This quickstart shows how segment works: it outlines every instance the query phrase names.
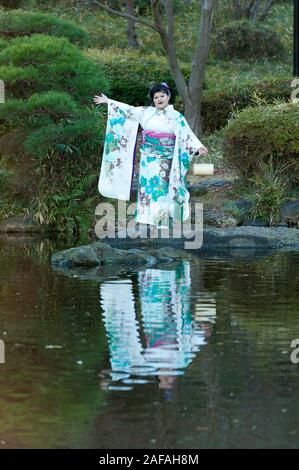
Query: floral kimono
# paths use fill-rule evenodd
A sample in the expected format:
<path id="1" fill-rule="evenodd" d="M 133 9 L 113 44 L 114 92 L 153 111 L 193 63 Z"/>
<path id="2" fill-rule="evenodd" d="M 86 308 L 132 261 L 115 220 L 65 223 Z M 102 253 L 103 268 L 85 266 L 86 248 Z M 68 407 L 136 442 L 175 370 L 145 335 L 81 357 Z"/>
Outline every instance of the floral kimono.
<path id="1" fill-rule="evenodd" d="M 186 369 L 206 342 L 205 333 L 200 324 L 192 316 L 190 308 L 190 292 L 191 286 L 190 265 L 188 261 L 184 260 L 173 269 L 155 269 L 151 268 L 138 272 L 138 291 L 141 298 L 135 299 L 132 279 L 110 280 L 102 283 L 100 287 L 100 301 L 103 312 L 103 319 L 108 339 L 111 368 L 110 376 L 113 381 L 122 381 L 134 376 L 141 376 L 178 375 L 183 373 L 181 369 Z M 140 306 L 140 315 L 136 310 L 136 305 Z"/>
<path id="2" fill-rule="evenodd" d="M 140 164 L 137 203 L 135 214 L 135 221 L 140 223 L 151 224 L 162 228 L 169 227 L 169 216 L 181 223 L 189 217 L 189 193 L 186 188 L 186 175 L 194 155 L 203 145 L 191 130 L 184 116 L 169 105 L 162 110 L 152 106 L 142 107 L 134 107 L 121 102 L 108 99 L 108 115 L 104 150 L 98 186 L 99 191 L 103 196 L 130 201 L 138 127 L 139 123 L 143 129 L 143 139 L 140 149 Z"/>

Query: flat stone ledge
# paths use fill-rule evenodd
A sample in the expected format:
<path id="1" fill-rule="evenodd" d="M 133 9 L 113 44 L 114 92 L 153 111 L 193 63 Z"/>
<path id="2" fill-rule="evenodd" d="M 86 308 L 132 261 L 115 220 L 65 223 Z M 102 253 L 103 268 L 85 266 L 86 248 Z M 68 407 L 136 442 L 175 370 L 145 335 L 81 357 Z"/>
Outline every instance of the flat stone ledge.
<path id="1" fill-rule="evenodd" d="M 204 250 L 216 251 L 228 249 L 228 250 L 237 249 L 276 249 L 283 250 L 287 248 L 291 248 L 299 251 L 299 231 L 297 228 L 277 227 L 241 226 L 237 227 L 219 228 L 211 227 L 203 229 L 203 242 L 201 246 L 197 251 Z M 140 237 L 134 238 L 130 238 L 130 230 L 127 231 L 128 236 L 124 238 L 124 231 L 121 238 L 106 238 L 101 240 L 115 247 L 143 247 L 147 248 L 151 247 L 168 246 L 182 249 L 185 248 L 185 242 L 192 242 L 195 238 L 194 226 L 191 230 L 182 231 L 182 237 L 178 238 L 171 237 L 171 230 L 169 238 L 163 238 L 160 236 L 156 238 L 150 238 L 149 230 L 146 238 L 144 229 Z"/>
<path id="2" fill-rule="evenodd" d="M 31 233 L 41 233 L 45 232 L 56 231 L 57 230 L 50 229 L 46 226 L 41 226 L 34 220 L 32 216 L 28 215 L 23 216 L 17 216 L 11 217 L 5 220 L 0 223 L 0 233 L 19 233 L 23 234 L 26 233 L 30 234 Z"/>

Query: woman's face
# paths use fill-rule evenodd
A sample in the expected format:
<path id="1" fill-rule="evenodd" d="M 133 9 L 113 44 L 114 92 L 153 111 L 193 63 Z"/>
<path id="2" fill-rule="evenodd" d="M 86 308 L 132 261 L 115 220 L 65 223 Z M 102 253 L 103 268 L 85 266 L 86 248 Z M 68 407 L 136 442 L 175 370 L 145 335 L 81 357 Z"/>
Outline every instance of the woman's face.
<path id="1" fill-rule="evenodd" d="M 160 91 L 155 93 L 153 98 L 154 104 L 158 109 L 164 109 L 169 103 L 170 96 L 165 93 L 166 92 Z"/>

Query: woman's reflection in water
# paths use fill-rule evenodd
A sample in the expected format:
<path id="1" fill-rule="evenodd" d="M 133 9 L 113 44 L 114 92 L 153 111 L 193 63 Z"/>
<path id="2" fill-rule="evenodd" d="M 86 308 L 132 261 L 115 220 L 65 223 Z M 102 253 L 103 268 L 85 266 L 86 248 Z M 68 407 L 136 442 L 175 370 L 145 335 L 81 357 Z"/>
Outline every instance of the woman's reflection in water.
<path id="1" fill-rule="evenodd" d="M 104 371 L 100 374 L 102 387 L 110 389 L 123 389 L 135 383 L 144 383 L 151 377 L 156 376 L 159 381 L 159 388 L 165 390 L 165 399 L 171 399 L 171 391 L 178 376 L 183 374 L 183 370 L 189 365 L 211 334 L 211 324 L 195 320 L 192 316 L 190 309 L 190 291 L 191 287 L 190 268 L 190 263 L 186 260 L 179 262 L 173 269 L 146 269 L 137 273 L 137 286 L 129 279 L 105 282 L 101 284 L 100 294 L 103 317 L 109 344 L 111 371 Z"/>

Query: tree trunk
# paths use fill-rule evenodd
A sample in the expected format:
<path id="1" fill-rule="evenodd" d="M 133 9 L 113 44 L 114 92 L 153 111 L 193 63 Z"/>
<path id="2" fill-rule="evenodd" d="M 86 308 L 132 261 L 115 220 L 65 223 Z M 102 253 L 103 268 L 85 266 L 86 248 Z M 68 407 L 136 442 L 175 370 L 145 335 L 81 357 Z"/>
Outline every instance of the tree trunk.
<path id="1" fill-rule="evenodd" d="M 213 0 L 202 0 L 201 15 L 199 29 L 198 42 L 195 53 L 188 85 L 188 98 L 184 104 L 187 109 L 189 114 L 190 124 L 195 134 L 200 138 L 202 134 L 201 117 L 201 106 L 203 91 L 203 87 L 210 46 L 212 24 L 213 20 L 213 14 L 214 4 Z"/>
<path id="2" fill-rule="evenodd" d="M 185 117 L 196 136 L 200 138 L 202 134 L 201 115 L 201 106 L 203 86 L 209 51 L 213 16 L 214 9 L 216 0 L 200 0 L 201 8 L 201 15 L 200 19 L 198 41 L 194 52 L 194 56 L 191 73 L 188 84 L 185 79 L 177 55 L 174 40 L 174 11 L 173 0 L 162 0 L 167 21 L 166 27 L 161 18 L 161 0 L 151 0 L 154 23 L 149 22 L 135 16 L 133 0 L 126 0 L 127 12 L 117 11 L 112 9 L 108 6 L 94 0 L 103 9 L 132 21 L 141 23 L 153 29 L 159 33 L 163 47 L 166 53 L 171 73 L 177 89 L 183 101 Z"/>
<path id="3" fill-rule="evenodd" d="M 196 101 L 196 106 L 193 101 L 189 99 L 185 104 L 184 109 L 184 115 L 191 128 L 196 136 L 200 138 L 202 135 L 201 111 L 201 105 L 200 100 Z"/>
<path id="4" fill-rule="evenodd" d="M 126 32 L 128 39 L 128 44 L 130 48 L 137 48 L 139 47 L 136 30 L 135 26 L 135 22 L 132 19 L 128 18 L 127 23 L 127 27 Z M 126 9 L 127 13 L 133 16 L 135 15 L 134 6 L 134 0 L 126 0 Z"/>

